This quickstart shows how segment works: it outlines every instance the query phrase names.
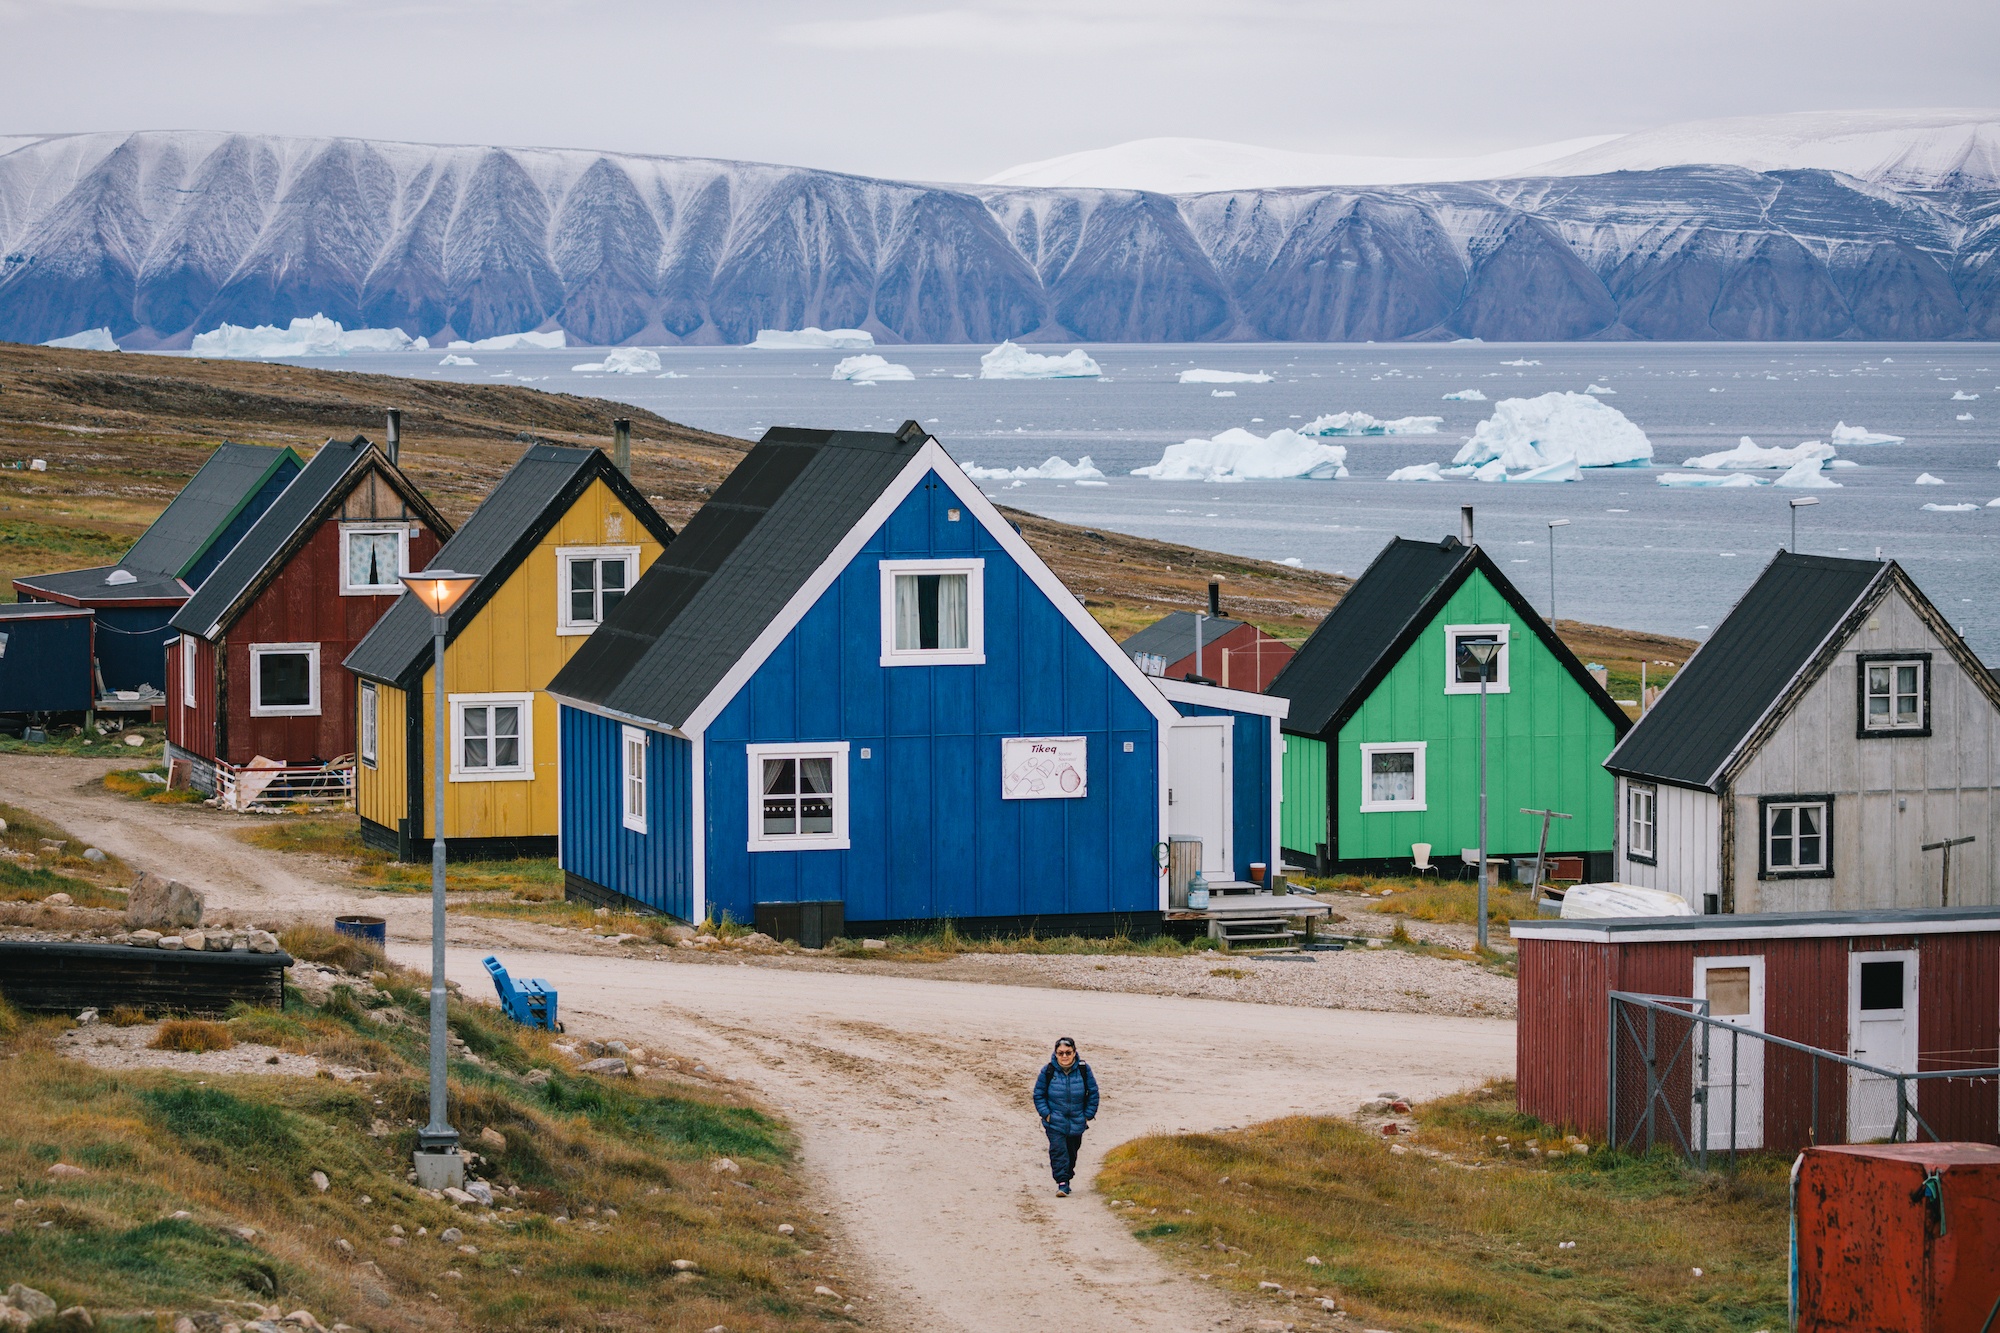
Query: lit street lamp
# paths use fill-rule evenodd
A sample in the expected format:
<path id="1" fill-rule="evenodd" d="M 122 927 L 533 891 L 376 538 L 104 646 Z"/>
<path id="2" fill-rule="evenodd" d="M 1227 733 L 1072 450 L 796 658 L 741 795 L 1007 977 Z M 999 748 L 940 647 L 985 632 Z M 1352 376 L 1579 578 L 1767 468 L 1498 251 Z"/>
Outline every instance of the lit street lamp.
<path id="1" fill-rule="evenodd" d="M 1798 553 L 1797 532 L 1797 516 L 1799 508 L 1819 504 L 1818 497 L 1791 497 L 1788 502 L 1791 525 L 1791 542 L 1790 549 L 1792 553 Z"/>
<path id="2" fill-rule="evenodd" d="M 1477 916 L 1477 945 L 1482 951 L 1488 947 L 1488 809 L 1487 756 L 1487 699 L 1491 663 L 1500 651 L 1500 643 L 1490 640 L 1463 642 L 1462 649 L 1479 666 L 1479 784 L 1479 870 Z"/>
<path id="3" fill-rule="evenodd" d="M 463 1186 L 464 1168 L 458 1149 L 459 1135 L 446 1120 L 446 1059 L 445 918 L 446 848 L 443 826 L 445 821 L 446 734 L 448 725 L 445 677 L 445 646 L 449 614 L 478 577 L 444 570 L 401 576 L 405 585 L 432 614 L 436 725 L 434 729 L 432 780 L 434 823 L 432 851 L 432 967 L 430 997 L 429 1082 L 429 1123 L 419 1130 L 414 1162 L 420 1188 L 437 1189 Z"/>
<path id="4" fill-rule="evenodd" d="M 1548 520 L 1549 552 L 1549 567 L 1551 598 L 1550 605 L 1550 626 L 1553 631 L 1556 625 L 1555 535 L 1557 528 L 1569 525 L 1570 520 L 1564 519 Z"/>

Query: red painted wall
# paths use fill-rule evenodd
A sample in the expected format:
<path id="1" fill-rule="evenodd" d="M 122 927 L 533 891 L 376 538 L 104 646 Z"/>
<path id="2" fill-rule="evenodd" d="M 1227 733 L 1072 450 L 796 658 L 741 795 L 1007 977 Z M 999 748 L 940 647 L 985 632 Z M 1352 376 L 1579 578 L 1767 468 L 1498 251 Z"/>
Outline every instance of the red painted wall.
<path id="1" fill-rule="evenodd" d="M 1262 693 L 1295 653 L 1292 647 L 1263 634 L 1252 625 L 1242 624 L 1203 648 L 1202 675 L 1230 688 Z M 1169 678 L 1184 678 L 1195 671 L 1195 659 L 1192 650 L 1183 658 L 1169 663 L 1163 674 Z"/>
<path id="2" fill-rule="evenodd" d="M 211 757 L 216 714 L 217 683 L 215 646 L 203 640 L 192 640 L 195 657 L 196 682 L 195 707 L 184 706 L 182 688 L 182 654 L 191 640 L 185 635 L 170 644 L 166 649 L 167 735 L 172 743 L 191 752 Z"/>

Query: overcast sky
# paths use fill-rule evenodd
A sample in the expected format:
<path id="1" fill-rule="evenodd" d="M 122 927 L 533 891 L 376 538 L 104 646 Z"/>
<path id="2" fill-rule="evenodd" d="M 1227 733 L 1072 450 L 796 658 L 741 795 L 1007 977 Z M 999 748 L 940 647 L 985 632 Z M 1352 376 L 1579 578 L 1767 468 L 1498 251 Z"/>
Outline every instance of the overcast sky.
<path id="1" fill-rule="evenodd" d="M 1406 155 L 1456 155 L 1716 116 L 1861 107 L 2000 105 L 2000 4 L 1993 0 L 1513 0 L 999 0 L 962 4 L 850 0 L 0 0 L 0 134 L 177 127 L 456 142 L 570 146 L 771 161 L 914 179 L 974 180 L 1020 162 L 1162 134 L 1225 139 L 1307 151 Z"/>

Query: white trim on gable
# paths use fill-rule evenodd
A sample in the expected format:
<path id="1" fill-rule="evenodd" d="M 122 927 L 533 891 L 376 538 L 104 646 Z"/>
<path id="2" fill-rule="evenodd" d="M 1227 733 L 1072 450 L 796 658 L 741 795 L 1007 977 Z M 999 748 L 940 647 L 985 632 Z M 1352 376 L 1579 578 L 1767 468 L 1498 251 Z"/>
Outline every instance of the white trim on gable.
<path id="1" fill-rule="evenodd" d="M 1279 696 L 1259 694 L 1223 687 L 1198 684 L 1176 679 L 1148 676 L 1148 680 L 1169 700 L 1264 716 L 1282 720 L 1289 715 L 1290 700 Z"/>
<path id="2" fill-rule="evenodd" d="M 577 699 L 571 696 L 544 690 L 543 692 L 560 705 L 618 722 L 686 740 L 690 737 L 680 730 L 664 724 L 657 720 L 627 713 L 598 704 Z"/>

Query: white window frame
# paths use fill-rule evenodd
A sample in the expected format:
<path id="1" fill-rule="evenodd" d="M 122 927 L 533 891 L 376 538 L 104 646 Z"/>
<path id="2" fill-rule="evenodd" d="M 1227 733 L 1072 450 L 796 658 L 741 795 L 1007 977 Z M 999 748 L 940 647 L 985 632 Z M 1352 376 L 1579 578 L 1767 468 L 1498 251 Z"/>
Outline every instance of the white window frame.
<path id="1" fill-rule="evenodd" d="M 399 576 L 411 572 L 409 560 L 411 531 L 408 524 L 403 522 L 393 523 L 371 522 L 341 525 L 339 555 L 341 596 L 371 596 L 400 595 L 406 590 Z M 368 586 L 349 584 L 351 538 L 357 534 L 397 536 L 397 579 L 391 584 Z"/>
<path id="2" fill-rule="evenodd" d="M 1626 786 L 1626 852 L 1628 856 L 1650 864 L 1656 862 L 1657 854 L 1659 802 L 1657 784 L 1628 782 Z M 1637 803 L 1642 797 L 1646 805 L 1646 817 L 1642 822 L 1638 816 Z M 1643 822 L 1646 837 L 1642 846 L 1638 832 Z"/>
<path id="3" fill-rule="evenodd" d="M 1492 635 L 1501 646 L 1493 676 L 1486 688 L 1489 695 L 1509 693 L 1510 689 L 1510 624 L 1454 624 L 1445 626 L 1445 691 L 1446 695 L 1480 694 L 1479 682 L 1462 683 L 1458 681 L 1456 667 L 1457 641 L 1460 636 Z"/>
<path id="4" fill-rule="evenodd" d="M 1801 877 L 1805 878 L 1831 877 L 1831 814 L 1832 802 L 1823 798 L 1790 800 L 1768 800 L 1762 804 L 1760 836 L 1763 846 L 1762 867 L 1765 878 Z M 1818 813 L 1819 858 L 1814 864 L 1802 865 L 1796 859 L 1796 848 L 1799 837 L 1797 811 L 1816 809 Z M 1777 866 L 1771 857 L 1773 816 L 1780 810 L 1793 810 L 1793 831 L 1789 839 L 1795 851 L 1791 865 Z"/>
<path id="5" fill-rule="evenodd" d="M 1897 657 L 1871 654 L 1862 658 L 1859 663 L 1862 712 L 1860 726 L 1864 735 L 1920 734 L 1929 731 L 1929 679 L 1930 661 L 1922 656 Z M 1915 667 L 1918 673 L 1916 695 L 1918 706 L 1916 720 L 1911 723 L 1895 722 L 1894 704 L 1899 694 L 1894 685 L 1894 670 L 1901 667 Z M 1891 688 L 1887 697 L 1890 705 L 1889 721 L 1877 724 L 1873 721 L 1867 705 L 1873 696 L 1869 688 L 1868 673 L 1876 669 L 1888 669 L 1891 673 Z"/>
<path id="6" fill-rule="evenodd" d="M 786 742 L 782 743 L 754 743 L 746 745 L 748 798 L 747 849 L 751 851 L 845 850 L 849 848 L 849 799 L 848 766 L 849 742 Z M 765 835 L 762 831 L 762 786 L 763 764 L 766 759 L 806 759 L 831 758 L 834 811 L 833 832 L 825 834 Z"/>
<path id="7" fill-rule="evenodd" d="M 183 634 L 180 638 L 180 665 L 182 704 L 185 709 L 197 708 L 197 674 L 195 641 L 194 636 Z"/>
<path id="8" fill-rule="evenodd" d="M 983 558 L 929 560 L 885 560 L 880 562 L 880 601 L 881 605 L 880 666 L 984 665 Z M 967 575 L 967 647 L 963 649 L 897 649 L 895 643 L 895 586 L 897 575 L 960 574 Z"/>
<path id="9" fill-rule="evenodd" d="M 1361 744 L 1361 799 L 1359 807 L 1361 813 L 1396 812 L 1420 812 L 1427 809 L 1426 775 L 1426 758 L 1427 742 L 1367 743 Z M 1382 752 L 1414 753 L 1414 799 L 1410 801 L 1375 801 L 1371 799 L 1372 785 L 1372 757 Z"/>
<path id="10" fill-rule="evenodd" d="M 359 681 L 358 696 L 359 718 L 357 730 L 357 751 L 360 762 L 370 769 L 377 767 L 379 740 L 379 689 L 374 681 Z"/>
<path id="11" fill-rule="evenodd" d="M 450 720 L 449 780 L 453 782 L 485 782 L 528 781 L 534 778 L 533 736 L 534 730 L 534 693 L 503 692 L 454 694 L 448 696 Z M 505 769 L 462 769 L 463 716 L 467 706 L 487 706 L 517 704 L 522 711 L 518 765 Z"/>
<path id="12" fill-rule="evenodd" d="M 584 621 L 573 620 L 570 615 L 570 567 L 578 560 L 600 561 L 621 557 L 626 567 L 626 591 L 627 596 L 638 579 L 641 548 L 636 545 L 606 545 L 602 546 L 565 546 L 557 548 L 557 634 L 561 636 L 587 636 L 601 624 L 602 620 Z"/>
<path id="13" fill-rule="evenodd" d="M 321 712 L 321 698 L 320 643 L 277 643 L 253 644 L 249 645 L 250 671 L 251 717 L 298 716 L 318 716 Z M 264 705 L 261 700 L 261 659 L 268 655 L 288 655 L 303 654 L 309 658 L 310 703 L 303 705 Z"/>
<path id="14" fill-rule="evenodd" d="M 650 749 L 650 737 L 646 730 L 628 725 L 621 728 L 621 797 L 622 827 L 644 835 L 648 832 L 647 816 L 648 782 L 647 766 Z M 636 771 L 634 766 L 635 746 L 637 762 Z"/>

